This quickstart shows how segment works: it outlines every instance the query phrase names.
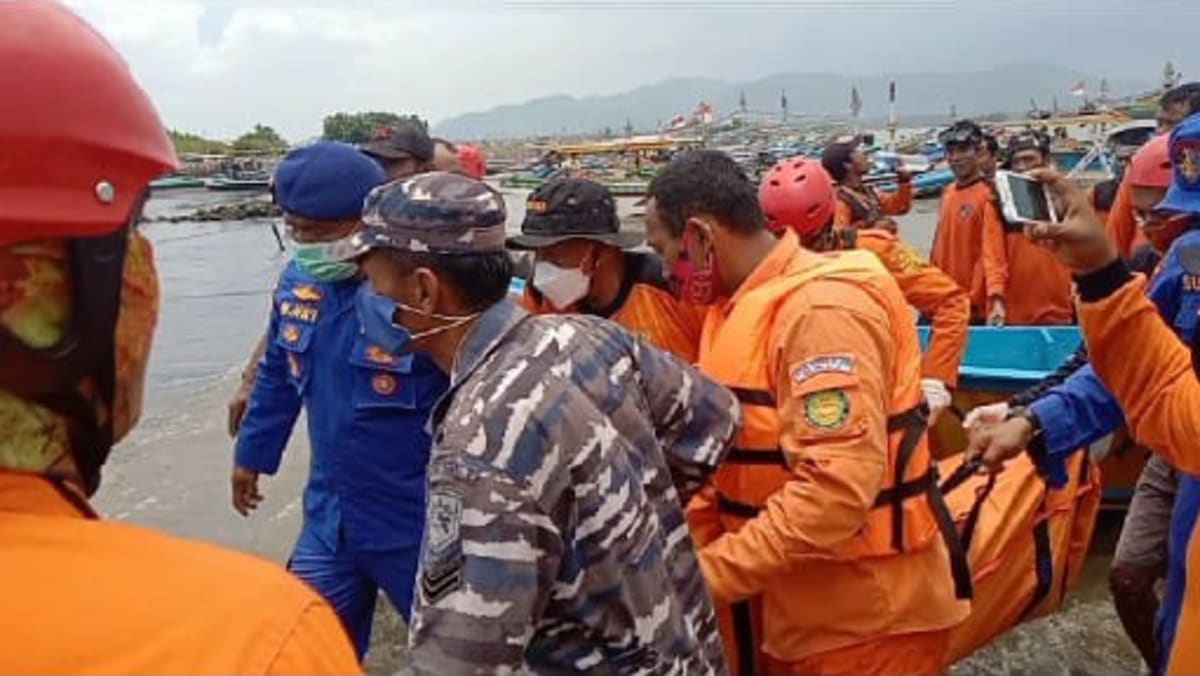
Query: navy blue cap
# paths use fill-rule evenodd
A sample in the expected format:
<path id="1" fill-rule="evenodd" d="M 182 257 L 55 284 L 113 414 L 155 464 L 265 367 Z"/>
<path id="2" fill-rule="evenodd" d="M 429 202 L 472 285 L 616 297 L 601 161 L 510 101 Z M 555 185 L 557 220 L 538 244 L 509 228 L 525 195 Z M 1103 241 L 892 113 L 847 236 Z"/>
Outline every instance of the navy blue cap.
<path id="1" fill-rule="evenodd" d="M 384 171 L 378 163 L 350 144 L 328 141 L 322 141 L 290 151 L 278 167 L 274 179 L 276 200 L 282 211 L 315 220 L 328 221 L 355 219 L 361 216 L 364 200 L 371 190 L 387 180 Z"/>
<path id="2" fill-rule="evenodd" d="M 1156 208 L 1187 213 L 1200 213 L 1200 112 L 1183 120 L 1171 133 L 1169 149 L 1173 170 L 1172 180 L 1166 198 Z"/>

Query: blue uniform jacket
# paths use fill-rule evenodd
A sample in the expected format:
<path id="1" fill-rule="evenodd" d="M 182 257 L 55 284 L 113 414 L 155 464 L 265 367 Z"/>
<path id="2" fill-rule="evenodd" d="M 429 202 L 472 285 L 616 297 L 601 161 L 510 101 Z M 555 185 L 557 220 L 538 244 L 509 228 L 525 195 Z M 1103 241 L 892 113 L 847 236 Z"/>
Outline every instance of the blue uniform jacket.
<path id="1" fill-rule="evenodd" d="M 1065 461 L 1073 452 L 1098 440 L 1117 429 L 1123 423 L 1124 414 L 1116 400 L 1097 377 L 1092 367 L 1088 364 L 1077 371 L 1061 384 L 1051 389 L 1030 406 L 1042 424 L 1046 451 L 1046 462 L 1044 468 L 1052 486 L 1061 486 L 1066 482 Z M 1148 295 L 1156 304 L 1162 316 L 1172 323 L 1180 337 L 1190 345 L 1195 338 L 1200 302 L 1200 229 L 1192 229 L 1175 240 L 1165 256 L 1148 289 Z"/>
<path id="2" fill-rule="evenodd" d="M 425 428 L 430 411 L 447 387 L 447 377 L 425 356 L 394 356 L 365 341 L 354 305 L 360 279 L 322 283 L 303 272 L 292 261 L 283 272 L 273 296 L 267 345 L 236 445 L 236 463 L 267 475 L 276 471 L 302 405 L 306 411 L 311 450 L 310 474 L 304 494 L 304 526 L 332 548 L 374 551 L 418 546 L 422 535 L 425 497 L 425 475 L 431 440 Z"/>
<path id="3" fill-rule="evenodd" d="M 1061 485 L 1066 480 L 1064 460 L 1071 452 L 1102 437 L 1121 424 L 1124 413 L 1088 365 L 1031 406 L 1043 424 L 1046 444 L 1046 468 L 1051 484 Z M 1200 228 L 1194 227 L 1173 242 L 1147 292 L 1158 307 L 1162 316 L 1171 322 L 1177 333 L 1188 345 L 1195 346 L 1200 307 Z M 1167 585 L 1156 628 L 1159 642 L 1166 650 L 1173 644 L 1186 585 L 1186 558 L 1200 510 L 1200 477 L 1179 471 L 1179 484 L 1172 516 L 1168 553 Z M 1160 672 L 1156 665 L 1152 665 L 1154 673 Z"/>

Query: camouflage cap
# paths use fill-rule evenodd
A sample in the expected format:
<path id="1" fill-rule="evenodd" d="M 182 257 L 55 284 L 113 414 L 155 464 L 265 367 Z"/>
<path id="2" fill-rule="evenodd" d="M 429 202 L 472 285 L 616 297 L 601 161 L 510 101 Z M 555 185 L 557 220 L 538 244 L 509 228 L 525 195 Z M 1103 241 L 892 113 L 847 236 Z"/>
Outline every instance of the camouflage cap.
<path id="1" fill-rule="evenodd" d="M 365 200 L 361 228 L 352 238 L 343 258 L 354 258 L 376 248 L 388 248 L 418 252 L 449 253 L 476 253 L 505 251 L 506 234 L 506 209 L 502 195 L 485 183 L 456 173 L 432 172 L 385 184 L 373 190 Z"/>

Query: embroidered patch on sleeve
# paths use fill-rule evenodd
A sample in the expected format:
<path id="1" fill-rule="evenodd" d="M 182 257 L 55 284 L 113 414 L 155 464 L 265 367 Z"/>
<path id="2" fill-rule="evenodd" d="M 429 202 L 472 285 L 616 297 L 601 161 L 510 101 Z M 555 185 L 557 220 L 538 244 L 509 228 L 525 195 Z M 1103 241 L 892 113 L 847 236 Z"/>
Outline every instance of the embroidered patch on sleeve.
<path id="1" fill-rule="evenodd" d="M 462 513 L 462 499 L 451 491 L 435 489 L 428 497 L 427 518 L 424 553 L 422 559 L 421 589 L 427 603 L 435 603 L 460 587 L 462 583 L 462 571 L 463 561 L 460 528 Z"/>
<path id="2" fill-rule="evenodd" d="M 855 369 L 855 361 L 853 356 L 840 354 L 829 354 L 814 357 L 794 366 L 791 371 L 792 378 L 795 383 L 801 383 L 817 375 L 825 373 L 837 373 L 852 374 Z"/>
<path id="3" fill-rule="evenodd" d="M 805 418 L 811 426 L 824 430 L 834 430 L 843 427 L 846 423 L 850 414 L 850 399 L 843 389 L 825 389 L 806 395 L 804 399 L 804 406 Z"/>

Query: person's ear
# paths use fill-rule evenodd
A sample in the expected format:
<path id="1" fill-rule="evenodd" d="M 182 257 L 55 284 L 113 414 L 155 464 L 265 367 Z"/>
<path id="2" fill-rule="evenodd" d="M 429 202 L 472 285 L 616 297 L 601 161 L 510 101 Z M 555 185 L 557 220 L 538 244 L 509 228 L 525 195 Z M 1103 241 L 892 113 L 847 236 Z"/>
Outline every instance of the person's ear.
<path id="1" fill-rule="evenodd" d="M 412 274 L 415 291 L 413 302 L 414 308 L 429 314 L 438 314 L 440 304 L 445 290 L 438 276 L 428 268 L 420 267 Z"/>

